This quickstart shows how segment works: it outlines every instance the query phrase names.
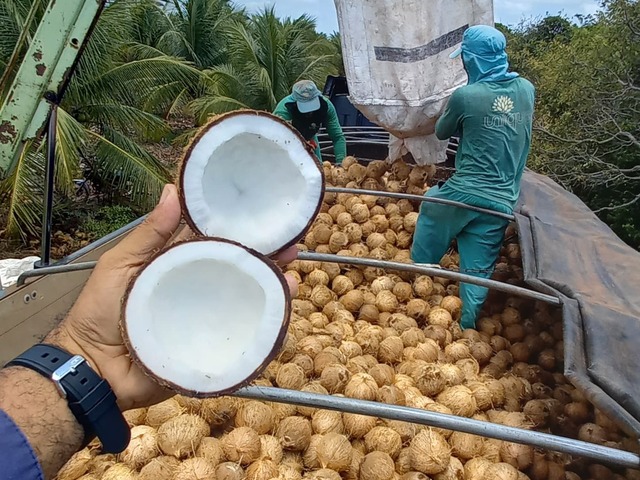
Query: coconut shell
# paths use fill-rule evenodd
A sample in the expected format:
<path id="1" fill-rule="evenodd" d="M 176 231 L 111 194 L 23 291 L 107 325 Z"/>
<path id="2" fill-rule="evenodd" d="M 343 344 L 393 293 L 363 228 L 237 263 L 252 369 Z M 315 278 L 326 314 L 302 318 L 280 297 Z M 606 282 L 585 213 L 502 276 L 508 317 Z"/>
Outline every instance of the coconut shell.
<path id="1" fill-rule="evenodd" d="M 102 475 L 101 480 L 136 480 L 137 474 L 134 470 L 127 466 L 123 464 L 116 464 L 112 466 Z"/>
<path id="2" fill-rule="evenodd" d="M 273 359 L 277 357 L 286 337 L 291 315 L 291 293 L 286 278 L 280 268 L 266 256 L 257 251 L 230 240 L 216 237 L 203 237 L 174 243 L 168 247 L 155 253 L 145 263 L 131 278 L 125 291 L 119 324 L 123 341 L 133 362 L 148 376 L 161 386 L 192 399 L 223 396 L 249 384 L 259 377 Z M 264 263 L 272 271 L 279 281 L 285 298 L 284 305 L 285 305 L 281 327 L 275 340 L 272 349 L 260 365 L 246 378 L 239 383 L 215 392 L 197 392 L 183 387 L 160 376 L 149 368 L 139 356 L 135 347 L 130 341 L 128 331 L 126 314 L 127 301 L 136 281 L 149 266 L 158 258 L 170 249 L 177 248 L 185 244 L 196 242 L 213 242 L 229 244 L 241 248 Z"/>
<path id="3" fill-rule="evenodd" d="M 250 115 L 260 116 L 271 120 L 287 127 L 297 139 L 301 142 L 304 148 L 312 158 L 314 154 L 311 148 L 300 134 L 288 123 L 271 113 L 257 110 L 243 109 L 215 116 L 198 130 L 185 150 L 183 156 L 179 169 L 177 185 L 179 197 L 183 214 L 187 223 L 193 232 L 201 236 L 205 234 L 199 230 L 190 215 L 186 204 L 184 192 L 184 174 L 187 163 L 193 149 L 201 139 L 208 131 L 226 120 L 237 116 Z M 283 251 L 297 243 L 311 226 L 315 218 L 320 211 L 322 203 L 322 197 L 320 197 L 317 206 L 310 216 L 307 226 L 300 232 L 295 233 L 290 240 L 274 252 L 269 252 L 266 254 L 271 255 Z M 321 166 L 316 162 L 312 162 L 317 167 L 321 177 L 321 191 L 325 190 L 325 181 L 324 172 Z"/>

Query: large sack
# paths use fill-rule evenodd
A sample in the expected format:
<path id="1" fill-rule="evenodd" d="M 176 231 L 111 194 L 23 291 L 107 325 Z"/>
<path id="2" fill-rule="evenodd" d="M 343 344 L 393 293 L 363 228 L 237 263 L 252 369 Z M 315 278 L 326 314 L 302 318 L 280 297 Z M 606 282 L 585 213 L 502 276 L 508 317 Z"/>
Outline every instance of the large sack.
<path id="1" fill-rule="evenodd" d="M 440 163 L 446 159 L 446 142 L 440 142 L 433 136 L 436 121 L 453 91 L 468 81 L 460 59 L 449 59 L 449 54 L 460 44 L 464 31 L 472 25 L 481 24 L 493 25 L 493 0 L 369 0 L 365 1 L 335 0 L 340 30 L 346 72 L 351 102 L 370 120 L 392 133 L 389 156 L 392 161 L 407 152 L 412 154 L 418 164 Z"/>

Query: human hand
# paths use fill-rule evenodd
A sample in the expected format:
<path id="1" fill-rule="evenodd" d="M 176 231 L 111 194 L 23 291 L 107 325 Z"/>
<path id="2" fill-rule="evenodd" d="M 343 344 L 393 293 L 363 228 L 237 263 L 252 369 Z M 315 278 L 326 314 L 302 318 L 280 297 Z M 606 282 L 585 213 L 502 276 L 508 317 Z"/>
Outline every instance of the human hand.
<path id="1" fill-rule="evenodd" d="M 123 342 L 119 323 L 124 295 L 130 280 L 153 254 L 167 245 L 187 238 L 193 233 L 187 228 L 175 235 L 180 225 L 181 209 L 175 185 L 167 185 L 157 206 L 142 223 L 115 247 L 102 256 L 80 295 L 63 322 L 44 341 L 57 345 L 71 353 L 82 355 L 97 372 L 109 382 L 118 399 L 119 406 L 123 410 L 151 405 L 171 396 L 175 393 L 160 386 L 145 374 L 133 363 Z M 291 247 L 273 259 L 282 267 L 297 257 L 297 247 Z M 286 276 L 293 298 L 297 290 L 297 281 L 292 277 Z"/>

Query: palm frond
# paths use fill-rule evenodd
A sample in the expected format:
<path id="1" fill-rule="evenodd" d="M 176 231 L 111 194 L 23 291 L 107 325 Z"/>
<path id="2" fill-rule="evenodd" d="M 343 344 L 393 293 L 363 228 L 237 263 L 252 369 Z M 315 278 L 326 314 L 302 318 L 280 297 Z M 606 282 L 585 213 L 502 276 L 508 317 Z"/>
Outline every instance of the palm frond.
<path id="1" fill-rule="evenodd" d="M 43 190 L 45 166 L 45 161 L 42 149 L 34 150 L 30 142 L 25 147 L 17 162 L 16 167 L 11 174 L 0 182 L 0 196 L 7 211 L 6 224 L 4 234 L 11 237 L 19 237 L 25 240 L 30 236 L 35 236 L 39 235 L 42 216 L 44 191 Z"/>
<path id="2" fill-rule="evenodd" d="M 161 164 L 159 160 L 130 139 L 115 130 L 106 128 L 103 136 L 93 131 L 86 131 L 96 143 L 96 154 L 98 166 L 104 179 L 115 187 L 126 192 L 134 203 L 144 208 L 151 208 L 158 199 L 164 184 L 170 181 L 170 175 L 167 169 Z"/>
<path id="3" fill-rule="evenodd" d="M 203 124 L 210 116 L 224 113 L 240 109 L 247 109 L 251 107 L 233 98 L 224 96 L 203 96 L 193 101 L 188 105 L 196 118 L 199 125 Z"/>
<path id="4" fill-rule="evenodd" d="M 128 136 L 146 141 L 158 141 L 168 134 L 170 130 L 169 126 L 160 118 L 150 113 L 144 111 L 137 108 L 114 102 L 115 103 L 94 103 L 83 106 L 81 112 L 91 119 L 91 123 L 123 132 L 127 132 Z"/>
<path id="5" fill-rule="evenodd" d="M 58 108 L 57 113 L 56 136 L 56 156 L 55 175 L 56 187 L 59 192 L 64 195 L 72 194 L 74 185 L 73 180 L 78 177 L 80 170 L 80 152 L 85 149 L 87 140 L 84 127 L 62 108 Z"/>
<path id="6" fill-rule="evenodd" d="M 104 73 L 96 80 L 95 84 L 111 89 L 111 94 L 118 98 L 134 100 L 147 96 L 156 86 L 177 81 L 182 82 L 186 85 L 197 85 L 202 73 L 196 68 L 179 59 L 173 57 L 163 56 L 153 58 L 137 60 L 120 65 Z"/>

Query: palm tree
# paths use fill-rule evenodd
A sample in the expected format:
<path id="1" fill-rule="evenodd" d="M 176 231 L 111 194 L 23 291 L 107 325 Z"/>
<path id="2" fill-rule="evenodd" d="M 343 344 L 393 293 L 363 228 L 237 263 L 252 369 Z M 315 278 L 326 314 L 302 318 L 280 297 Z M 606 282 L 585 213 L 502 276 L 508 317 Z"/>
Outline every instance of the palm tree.
<path id="1" fill-rule="evenodd" d="M 158 51 L 155 56 L 132 55 L 132 39 L 138 28 L 137 19 L 142 11 L 160 16 L 165 12 L 152 0 L 114 0 L 104 9 L 77 67 L 58 112 L 57 139 L 56 192 L 68 196 L 74 189 L 73 179 L 80 175 L 80 157 L 91 158 L 103 181 L 117 189 L 126 191 L 131 201 L 143 209 L 149 208 L 156 200 L 163 184 L 170 179 L 169 171 L 159 160 L 145 150 L 138 142 L 161 139 L 169 133 L 168 125 L 160 118 L 150 113 L 157 106 L 149 103 L 154 94 L 159 105 L 163 99 L 157 92 L 177 83 L 182 88 L 199 86 L 201 74 L 197 68 L 181 59 Z M 11 175 L 0 182 L 0 193 L 6 213 L 6 235 L 26 237 L 38 234 L 42 199 L 43 143 L 28 146 Z M 10 33 L 22 29 L 17 27 L 21 17 L 15 15 L 17 0 L 0 0 L 0 38 L 4 38 L 5 29 Z M 7 59 L 7 48 L 0 52 Z"/>
<path id="2" fill-rule="evenodd" d="M 240 108 L 250 108 L 272 111 L 280 99 L 289 94 L 293 84 L 300 79 L 310 79 L 321 85 L 328 74 L 335 73 L 335 48 L 327 38 L 316 33 L 314 20 L 305 15 L 298 18 L 280 20 L 275 14 L 274 8 L 270 7 L 250 17 L 248 22 L 233 21 L 226 30 L 230 61 L 226 64 L 205 70 L 206 79 L 204 95 L 190 103 L 190 107 L 201 124 L 209 116 Z"/>

